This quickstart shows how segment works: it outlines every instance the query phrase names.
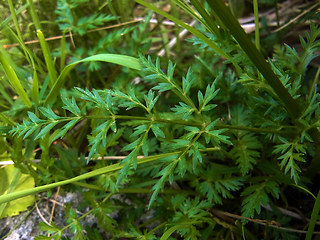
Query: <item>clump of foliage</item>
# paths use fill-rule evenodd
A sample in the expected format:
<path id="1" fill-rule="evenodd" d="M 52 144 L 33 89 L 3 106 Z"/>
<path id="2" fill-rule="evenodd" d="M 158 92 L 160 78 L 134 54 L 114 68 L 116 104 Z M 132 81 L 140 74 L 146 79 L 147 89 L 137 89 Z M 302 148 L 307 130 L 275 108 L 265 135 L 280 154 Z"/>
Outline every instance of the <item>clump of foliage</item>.
<path id="1" fill-rule="evenodd" d="M 83 209 L 90 208 L 82 217 L 71 207 L 66 208 L 66 226 L 40 224 L 40 229 L 50 234 L 36 239 L 61 239 L 68 228 L 76 239 L 130 238 L 145 239 L 186 239 L 237 238 L 255 239 L 267 235 L 276 239 L 292 239 L 300 234 L 294 227 L 294 219 L 283 215 L 280 209 L 291 203 L 285 191 L 294 191 L 306 198 L 319 188 L 314 180 L 319 173 L 320 113 L 317 84 L 319 73 L 309 75 L 310 64 L 320 48 L 320 29 L 315 23 L 310 23 L 310 31 L 300 38 L 302 50 L 298 51 L 288 45 L 276 46 L 272 55 L 266 61 L 251 40 L 242 30 L 224 3 L 219 0 L 216 5 L 209 1 L 172 1 L 173 15 L 142 0 L 135 1 L 189 30 L 194 36 L 187 41 L 178 43 L 186 46 L 175 61 L 154 56 L 150 50 L 153 41 L 158 41 L 157 27 L 151 31 L 148 26 L 153 13 L 147 14 L 145 20 L 133 26 L 112 30 L 106 33 L 92 30 L 107 24 L 115 24 L 125 12 L 112 0 L 100 5 L 93 14 L 82 15 L 88 0 L 58 0 L 55 11 L 57 24 L 62 35 L 60 44 L 51 53 L 42 33 L 33 2 L 29 0 L 29 5 L 32 18 L 36 26 L 41 47 L 40 55 L 25 46 L 18 25 L 15 30 L 6 27 L 19 46 L 8 51 L 0 47 L 0 58 L 2 69 L 10 83 L 0 87 L 2 93 L 1 102 L 0 128 L 5 145 L 12 149 L 10 157 L 16 168 L 34 178 L 37 187 L 0 196 L 1 203 L 61 186 L 66 191 L 79 191 L 83 193 Z M 310 240 L 317 217 L 320 201 L 318 196 L 313 208 L 304 209 L 310 221 L 307 236 Z M 99 230 L 92 230 L 80 220 L 92 213 L 97 220 Z M 202 26 L 190 27 L 178 19 L 178 6 L 182 11 L 184 19 L 196 18 Z M 74 38 L 75 49 L 65 41 L 67 35 Z M 263 227 L 253 226 L 248 221 L 271 227 L 261 234 Z M 34 162 L 34 149 L 40 149 L 35 155 L 41 162 Z M 19 96 L 14 102 L 10 96 L 13 92 Z M 16 13 L 12 11 L 12 19 L 18 19 Z M 162 36 L 168 33 L 160 28 Z M 102 62 L 116 63 L 122 67 Z M 17 64 L 24 61 L 28 66 Z"/>

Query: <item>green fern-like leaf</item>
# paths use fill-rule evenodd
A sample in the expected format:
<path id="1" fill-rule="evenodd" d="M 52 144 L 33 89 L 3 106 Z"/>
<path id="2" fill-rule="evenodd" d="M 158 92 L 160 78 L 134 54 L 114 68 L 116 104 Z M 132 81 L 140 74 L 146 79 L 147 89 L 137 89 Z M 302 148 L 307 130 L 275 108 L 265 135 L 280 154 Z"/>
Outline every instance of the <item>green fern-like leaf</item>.
<path id="1" fill-rule="evenodd" d="M 72 30 L 80 34 L 81 35 L 85 34 L 87 30 L 93 29 L 106 23 L 107 22 L 113 21 L 117 19 L 118 19 L 118 17 L 109 15 L 95 13 L 91 15 L 90 16 L 82 17 L 77 21 L 76 26 L 73 27 Z"/>
<path id="2" fill-rule="evenodd" d="M 283 144 L 276 145 L 274 151 L 272 152 L 282 154 L 278 159 L 282 160 L 281 161 L 280 165 L 283 170 L 283 167 L 286 174 L 290 171 L 290 175 L 293 179 L 297 185 L 300 179 L 299 174 L 301 171 L 300 167 L 298 166 L 297 162 L 305 162 L 305 160 L 303 156 L 306 152 L 305 145 L 301 144 L 296 141 L 294 142 L 290 142 L 284 138 L 280 137 L 282 138 L 279 138 L 282 143 Z"/>
<path id="3" fill-rule="evenodd" d="M 261 210 L 261 204 L 266 205 L 268 204 L 270 200 L 269 195 L 270 193 L 273 197 L 278 198 L 280 193 L 279 184 L 276 182 L 272 180 L 267 179 L 267 180 L 260 182 L 254 184 L 244 189 L 244 190 L 241 194 L 242 196 L 246 196 L 242 202 L 242 214 L 244 217 L 253 218 L 255 213 L 260 214 Z M 251 179 L 254 180 L 256 179 Z"/>
<path id="4" fill-rule="evenodd" d="M 208 210 L 212 205 L 207 201 L 200 201 L 201 198 L 197 197 L 193 200 L 187 199 L 178 205 L 178 210 L 175 214 L 172 220 L 174 225 L 181 227 L 177 227 L 177 232 L 185 239 L 198 239 L 202 236 L 198 228 L 206 224 L 213 224 L 213 222 L 209 215 Z"/>
<path id="5" fill-rule="evenodd" d="M 259 151 L 258 150 L 261 146 L 261 145 L 256 137 L 252 134 L 246 134 L 242 136 L 235 140 L 234 146 L 230 153 L 232 156 L 232 158 L 236 160 L 236 162 L 240 169 L 242 174 L 245 175 L 251 170 L 252 170 L 254 164 L 256 164 L 256 160 L 260 155 Z"/>
<path id="6" fill-rule="evenodd" d="M 239 190 L 242 185 L 247 178 L 243 177 L 233 176 L 232 172 L 236 173 L 236 171 L 230 169 L 227 173 L 222 173 L 225 171 L 218 166 L 210 166 L 209 168 L 201 172 L 201 180 L 195 180 L 197 179 L 191 181 L 191 185 L 195 187 L 205 196 L 206 196 L 209 201 L 218 204 L 222 204 L 223 200 L 229 198 L 233 198 L 232 192 Z"/>
<path id="7" fill-rule="evenodd" d="M 88 161 L 90 161 L 93 156 L 99 153 L 99 150 L 103 149 L 106 147 L 107 143 L 107 134 L 109 130 L 115 123 L 113 120 L 109 120 L 104 122 L 103 123 L 96 127 L 92 133 L 93 137 L 90 139 L 89 146 L 91 146 L 88 157 Z"/>
<path id="8" fill-rule="evenodd" d="M 50 226 L 43 222 L 40 222 L 39 225 L 38 224 L 40 230 L 43 231 L 47 232 L 49 234 L 55 234 L 53 239 L 52 236 L 46 236 L 42 235 L 38 236 L 35 237 L 35 240 L 52 240 L 50 239 L 58 240 L 62 238 L 62 236 L 63 230 L 58 227 L 54 222 L 51 222 L 51 226 Z"/>
<path id="9" fill-rule="evenodd" d="M 259 142 L 256 136 L 252 133 L 245 131 L 237 130 L 233 131 L 234 138 L 231 139 L 234 145 L 230 153 L 232 157 L 236 162 L 241 171 L 242 175 L 246 175 L 253 167 L 254 164 L 256 164 L 256 160 L 260 155 L 259 149 L 260 149 L 262 145 Z M 235 105 L 231 110 L 231 124 L 238 126 L 250 126 L 250 122 L 247 118 L 250 116 L 250 112 L 239 105 Z"/>
<path id="10" fill-rule="evenodd" d="M 70 208 L 66 213 L 66 222 L 69 224 L 71 224 L 70 229 L 73 234 L 74 234 L 74 238 L 77 239 L 81 240 L 85 240 L 86 238 L 82 224 L 81 224 L 79 219 L 75 210 Z"/>

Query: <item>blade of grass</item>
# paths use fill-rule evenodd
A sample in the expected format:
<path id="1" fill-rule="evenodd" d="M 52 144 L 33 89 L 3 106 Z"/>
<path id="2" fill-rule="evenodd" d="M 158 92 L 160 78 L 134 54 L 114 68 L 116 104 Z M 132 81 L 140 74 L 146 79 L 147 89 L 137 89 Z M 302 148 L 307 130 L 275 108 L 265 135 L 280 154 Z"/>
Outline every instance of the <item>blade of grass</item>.
<path id="1" fill-rule="evenodd" d="M 121 169 L 123 165 L 119 163 L 112 165 L 95 170 L 92 171 L 67 180 L 61 181 L 54 183 L 45 185 L 16 192 L 3 195 L 0 196 L 0 204 L 1 204 L 20 198 L 30 195 L 45 191 L 56 187 L 61 186 L 79 181 L 94 177 L 99 175 L 108 173 L 120 170 Z M 137 159 L 137 163 L 138 165 L 154 161 L 161 158 L 177 154 L 177 152 L 172 152 L 174 153 L 169 153 L 161 154 L 154 156 L 147 157 L 145 158 Z"/>
<path id="2" fill-rule="evenodd" d="M 201 18 L 196 12 L 195 10 L 194 12 L 194 8 L 193 10 L 190 5 L 186 4 L 184 1 L 178 0 L 173 0 L 176 4 L 177 5 L 182 9 L 183 9 L 185 13 L 187 13 L 201 23 L 205 25 L 206 25 L 206 21 L 205 23 Z"/>
<path id="3" fill-rule="evenodd" d="M 301 110 L 297 101 L 292 97 L 272 70 L 270 66 L 266 61 L 261 53 L 257 49 L 245 32 L 237 20 L 230 11 L 222 0 L 210 1 L 207 0 L 207 2 L 216 16 L 221 20 L 238 42 L 241 47 L 261 73 L 267 81 L 284 104 L 286 108 L 292 117 L 296 119 L 300 116 Z"/>
<path id="4" fill-rule="evenodd" d="M 0 121 L 1 121 L 6 124 L 13 126 L 17 125 L 16 124 L 16 123 L 4 114 L 2 113 L 0 113 Z"/>
<path id="5" fill-rule="evenodd" d="M 37 35 L 40 42 L 40 44 L 45 60 L 50 79 L 50 86 L 52 87 L 55 83 L 57 79 L 57 76 L 55 68 L 51 57 L 49 48 L 47 44 L 44 36 L 41 30 L 39 28 L 37 31 Z"/>
<path id="6" fill-rule="evenodd" d="M 16 92 L 21 98 L 25 104 L 28 108 L 32 107 L 32 104 L 27 94 L 23 88 L 19 79 L 9 61 L 10 57 L 9 56 L 2 46 L 1 44 L 0 47 L 0 62 L 2 65 L 5 73 L 9 81 Z"/>
<path id="7" fill-rule="evenodd" d="M 314 230 L 315 225 L 318 217 L 319 217 L 320 205 L 320 189 L 319 191 L 316 200 L 315 204 L 314 205 L 310 220 L 308 229 L 307 234 L 305 239 L 307 240 L 311 240 Z"/>
<path id="8" fill-rule="evenodd" d="M 14 25 L 18 36 L 21 41 L 22 39 L 22 35 L 19 25 L 17 18 L 17 17 L 14 7 L 12 0 L 8 0 L 8 3 L 9 7 L 13 22 L 14 22 Z"/>
<path id="9" fill-rule="evenodd" d="M 27 3 L 28 1 L 31 17 L 32 19 L 36 29 L 41 29 L 41 27 L 39 19 L 34 6 L 33 0 L 28 0 Z"/>
<path id="10" fill-rule="evenodd" d="M 67 30 L 65 30 L 62 35 L 60 46 L 60 72 L 62 72 L 62 71 L 65 66 L 66 49 L 66 35 L 65 35 Z"/>
<path id="11" fill-rule="evenodd" d="M 13 18 L 11 14 L 9 17 L 8 17 L 0 23 L 0 31 L 6 26 L 7 26 L 10 21 L 14 19 Z M 16 11 L 16 15 L 20 14 L 23 11 L 29 6 L 28 2 L 27 4 L 25 4 L 22 6 L 17 10 Z"/>
<path id="12" fill-rule="evenodd" d="M 220 32 L 217 26 L 214 22 L 212 18 L 208 13 L 204 7 L 203 7 L 199 1 L 200 0 L 191 0 L 192 5 L 193 5 L 202 17 L 204 20 L 204 25 L 209 31 L 217 36 L 221 36 Z"/>
<path id="13" fill-rule="evenodd" d="M 9 27 L 8 30 L 12 36 L 19 44 L 22 49 L 25 56 L 27 60 L 32 66 L 33 70 L 32 89 L 32 99 L 38 106 L 39 100 L 39 94 L 38 81 L 38 77 L 36 69 L 36 66 L 34 61 L 32 52 L 28 49 L 23 41 L 23 39 L 20 39 Z"/>
<path id="14" fill-rule="evenodd" d="M 45 101 L 45 105 L 46 105 L 53 102 L 58 95 L 65 81 L 67 75 L 77 64 L 85 62 L 100 61 L 118 64 L 127 67 L 139 70 L 141 69 L 140 63 L 138 59 L 133 57 L 123 55 L 115 54 L 98 54 L 93 56 L 92 56 L 70 64 L 65 67 L 58 78 L 51 90 Z"/>
<path id="15" fill-rule="evenodd" d="M 7 106 L 7 102 L 9 105 L 13 105 L 14 102 L 11 96 L 10 97 L 8 93 L 7 93 L 5 89 L 7 89 L 7 87 L 10 87 L 10 84 L 4 81 L 3 77 L 2 80 L 3 81 L 0 85 L 0 92 L 2 99 L 1 97 L 1 102 L 4 102 L 0 104 L 3 105 L 1 106 L 7 109 L 11 109 L 9 108 L 11 107 Z M 5 106 L 7 107 L 4 107 Z"/>

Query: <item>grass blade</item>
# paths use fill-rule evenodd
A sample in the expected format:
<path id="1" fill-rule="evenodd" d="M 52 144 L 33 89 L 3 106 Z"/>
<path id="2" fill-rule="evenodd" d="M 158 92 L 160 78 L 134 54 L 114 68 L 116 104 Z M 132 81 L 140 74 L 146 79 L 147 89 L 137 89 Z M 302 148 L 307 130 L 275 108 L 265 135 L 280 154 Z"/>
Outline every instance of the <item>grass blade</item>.
<path id="1" fill-rule="evenodd" d="M 0 23 L 0 31 L 6 26 L 7 26 L 10 21 L 14 19 L 13 18 L 11 14 L 9 17 L 8 17 Z M 30 4 L 24 4 L 24 5 L 20 7 L 20 8 L 16 10 L 16 15 L 17 15 L 24 11 L 29 5 Z"/>
<path id="2" fill-rule="evenodd" d="M 316 222 L 319 215 L 320 207 L 320 189 L 319 191 L 316 200 L 315 204 L 314 205 L 308 229 L 307 234 L 305 239 L 307 240 L 311 240 L 312 238 L 313 233 Z"/>
<path id="3" fill-rule="evenodd" d="M 17 17 L 14 7 L 12 0 L 8 0 L 8 3 L 12 18 L 12 19 L 14 23 L 15 28 L 18 36 L 20 40 L 22 40 L 22 36 L 21 32 L 17 18 Z"/>
<path id="4" fill-rule="evenodd" d="M 28 5 L 29 3 L 31 17 L 35 26 L 36 29 L 41 29 L 41 27 L 39 19 L 34 6 L 33 0 L 28 0 Z"/>
<path id="5" fill-rule="evenodd" d="M 44 36 L 41 30 L 39 28 L 37 31 L 38 40 L 39 38 L 41 48 L 44 56 L 48 71 L 50 79 L 50 86 L 53 86 L 55 83 L 57 79 L 57 76 L 55 68 L 51 57 L 49 48 L 48 47 Z"/>
<path id="6" fill-rule="evenodd" d="M 192 0 L 190 1 L 192 4 L 200 14 L 204 20 L 205 21 L 202 21 L 204 25 L 210 31 L 217 36 L 221 36 L 220 32 L 217 26 L 210 15 L 208 13 L 206 10 L 199 1 L 200 0 Z"/>
<path id="7" fill-rule="evenodd" d="M 62 35 L 61 41 L 60 44 L 60 53 L 61 51 L 60 58 L 60 72 L 62 71 L 65 66 L 66 50 L 66 38 L 65 33 L 66 35 L 66 30 L 65 30 Z"/>
<path id="8" fill-rule="evenodd" d="M 53 102 L 58 95 L 65 81 L 67 75 L 76 65 L 80 63 L 96 61 L 100 61 L 118 64 L 127 67 L 139 70 L 141 69 L 140 63 L 138 59 L 130 56 L 121 55 L 117 54 L 98 54 L 93 56 L 92 56 L 79 61 L 77 61 L 66 66 L 61 73 L 51 90 L 45 101 L 45 105 L 46 105 Z"/>
<path id="9" fill-rule="evenodd" d="M 0 121 L 1 121 L 6 124 L 12 126 L 16 126 L 16 123 L 12 120 L 9 118 L 4 114 L 0 112 Z"/>
<path id="10" fill-rule="evenodd" d="M 9 62 L 10 57 L 9 56 L 2 46 L 0 44 L 0 62 L 2 65 L 6 75 L 9 81 L 16 92 L 21 98 L 25 104 L 28 108 L 32 107 L 32 104 L 27 94 L 23 88 L 19 79 L 14 70 Z"/>
<path id="11" fill-rule="evenodd" d="M 38 75 L 36 70 L 36 66 L 33 57 L 34 56 L 30 50 L 31 49 L 28 49 L 22 39 L 20 39 L 10 28 L 6 28 L 8 29 L 8 31 L 15 40 L 17 40 L 24 53 L 27 60 L 32 66 L 33 70 L 32 89 L 32 99 L 38 106 L 39 100 Z"/>

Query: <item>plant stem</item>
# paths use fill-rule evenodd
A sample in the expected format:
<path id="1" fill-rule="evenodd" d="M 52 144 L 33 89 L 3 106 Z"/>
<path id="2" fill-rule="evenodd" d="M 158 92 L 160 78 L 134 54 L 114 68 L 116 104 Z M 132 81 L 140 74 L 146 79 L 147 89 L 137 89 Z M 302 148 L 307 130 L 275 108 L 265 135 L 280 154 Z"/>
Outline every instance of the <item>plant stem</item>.
<path id="1" fill-rule="evenodd" d="M 278 134 L 282 135 L 283 134 L 293 134 L 296 127 L 292 126 L 282 126 L 280 127 L 285 128 L 292 129 L 292 131 L 279 130 L 275 129 L 268 129 L 258 128 L 243 126 L 232 125 L 222 124 L 216 124 L 215 127 L 219 129 L 224 128 L 230 129 L 241 130 L 252 132 L 265 133 Z M 196 126 L 201 127 L 203 126 L 201 122 L 194 122 L 181 120 L 161 119 L 153 119 L 153 120 L 147 117 L 134 116 L 124 115 L 114 115 L 115 120 L 116 119 L 121 120 L 136 120 L 153 121 L 161 123 L 174 124 L 176 124 L 188 126 Z M 114 116 L 112 116 L 88 115 L 90 116 L 83 116 L 83 118 L 90 119 L 112 119 L 113 117 Z"/>
<path id="2" fill-rule="evenodd" d="M 260 26 L 259 19 L 258 2 L 258 0 L 253 0 L 254 14 L 255 30 L 255 39 L 256 47 L 260 52 L 260 36 L 259 32 Z"/>

